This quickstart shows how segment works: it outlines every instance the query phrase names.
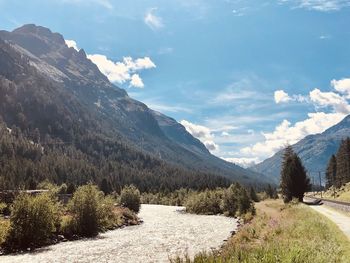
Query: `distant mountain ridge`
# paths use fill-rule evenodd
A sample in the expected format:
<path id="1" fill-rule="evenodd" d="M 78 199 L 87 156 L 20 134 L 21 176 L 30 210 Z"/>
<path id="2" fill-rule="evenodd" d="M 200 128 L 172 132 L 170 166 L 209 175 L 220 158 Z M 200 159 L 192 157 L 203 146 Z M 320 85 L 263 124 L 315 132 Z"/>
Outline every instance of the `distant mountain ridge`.
<path id="1" fill-rule="evenodd" d="M 49 99 L 51 110 L 52 106 L 55 111 L 66 112 L 66 123 L 52 123 L 49 116 L 45 114 L 44 106 L 42 112 L 28 112 L 24 113 L 26 127 L 38 127 L 42 135 L 48 133 L 53 136 L 57 136 L 59 129 L 64 130 L 66 134 L 61 139 L 68 140 L 75 133 L 83 133 L 82 126 L 89 130 L 101 133 L 110 138 L 117 138 L 132 147 L 168 162 L 188 169 L 217 174 L 244 183 L 255 183 L 268 182 L 267 178 L 257 173 L 227 162 L 211 154 L 201 142 L 186 131 L 184 127 L 173 119 L 150 109 L 144 104 L 129 97 L 126 91 L 113 85 L 86 56 L 85 52 L 82 48 L 79 52 L 72 48 L 68 48 L 62 35 L 52 32 L 47 28 L 30 24 L 21 27 L 11 32 L 5 31 L 0 31 L 0 38 L 4 41 L 1 46 L 3 52 L 0 55 L 6 57 L 9 53 L 22 62 L 16 61 L 12 58 L 0 60 L 0 74 L 9 80 L 13 77 L 18 84 L 25 85 L 20 79 L 21 63 L 27 63 L 29 71 L 36 71 L 42 78 L 46 88 L 38 88 L 32 92 L 39 105 L 46 104 L 41 97 L 45 95 Z M 3 109 L 0 113 L 9 126 L 18 122 L 15 109 Z M 24 76 L 32 73 L 24 71 Z M 12 67 L 14 76 L 10 77 Z M 25 103 L 26 99 L 21 97 L 22 102 Z"/>
<path id="2" fill-rule="evenodd" d="M 350 115 L 347 115 L 342 121 L 323 132 L 323 133 L 307 136 L 292 146 L 294 151 L 299 155 L 302 160 L 305 167 L 313 176 L 319 172 L 324 173 L 328 162 L 332 154 L 336 153 L 339 147 L 341 140 L 350 136 Z M 266 176 L 270 176 L 276 182 L 278 182 L 280 174 L 282 157 L 283 155 L 283 149 L 273 156 L 250 168 L 254 171 L 265 174 Z"/>

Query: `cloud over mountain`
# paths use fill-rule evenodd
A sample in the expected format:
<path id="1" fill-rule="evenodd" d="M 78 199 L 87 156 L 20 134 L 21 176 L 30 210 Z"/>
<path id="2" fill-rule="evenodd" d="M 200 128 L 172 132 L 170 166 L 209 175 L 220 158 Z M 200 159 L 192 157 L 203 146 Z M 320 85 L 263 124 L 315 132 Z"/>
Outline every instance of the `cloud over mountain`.
<path id="1" fill-rule="evenodd" d="M 218 150 L 218 146 L 214 141 L 214 136 L 210 129 L 206 127 L 201 125 L 197 125 L 183 119 L 180 123 L 183 125 L 190 134 L 200 140 L 206 147 L 209 151 L 213 151 Z"/>

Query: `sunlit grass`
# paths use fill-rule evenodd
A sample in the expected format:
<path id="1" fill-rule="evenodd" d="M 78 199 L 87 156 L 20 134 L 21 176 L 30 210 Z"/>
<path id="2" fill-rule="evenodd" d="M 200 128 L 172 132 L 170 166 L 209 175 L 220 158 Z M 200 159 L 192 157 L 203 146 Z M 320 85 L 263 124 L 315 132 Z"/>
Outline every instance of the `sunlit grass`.
<path id="1" fill-rule="evenodd" d="M 258 214 L 250 223 L 246 225 L 233 237 L 228 242 L 220 252 L 203 253 L 196 256 L 194 260 L 186 259 L 182 260 L 178 259 L 174 262 L 244 262 L 248 263 L 253 262 L 260 263 L 291 262 L 295 263 L 342 262 L 346 263 L 350 261 L 350 243 L 344 234 L 330 221 L 326 218 L 302 204 L 291 206 L 284 206 L 281 202 L 275 201 L 268 201 L 265 207 L 269 207 L 266 211 L 258 209 Z"/>
<path id="2" fill-rule="evenodd" d="M 347 183 L 339 188 L 335 188 L 331 187 L 325 192 L 322 193 L 322 197 L 328 199 L 336 200 L 341 201 L 350 202 L 350 183 Z M 321 196 L 320 193 L 315 193 L 315 196 L 319 197 Z M 335 193 L 335 197 L 334 195 Z"/>

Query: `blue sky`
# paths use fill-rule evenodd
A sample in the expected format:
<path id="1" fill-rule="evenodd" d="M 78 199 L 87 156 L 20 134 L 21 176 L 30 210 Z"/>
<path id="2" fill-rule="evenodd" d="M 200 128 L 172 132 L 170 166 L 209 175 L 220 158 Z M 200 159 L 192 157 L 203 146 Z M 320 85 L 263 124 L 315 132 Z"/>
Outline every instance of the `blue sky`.
<path id="1" fill-rule="evenodd" d="M 115 84 L 125 89 L 133 98 L 143 101 L 152 108 L 173 117 L 180 122 L 195 136 L 202 140 L 213 154 L 245 166 L 265 159 L 288 143 L 294 143 L 309 134 L 321 132 L 342 119 L 350 110 L 348 103 L 350 96 L 350 0 L 136 0 L 121 1 L 105 0 L 56 0 L 42 1 L 0 0 L 0 29 L 11 30 L 26 23 L 33 23 L 48 27 L 55 32 L 61 32 L 71 46 L 75 42 L 78 48 L 83 48 L 89 56 Z"/>

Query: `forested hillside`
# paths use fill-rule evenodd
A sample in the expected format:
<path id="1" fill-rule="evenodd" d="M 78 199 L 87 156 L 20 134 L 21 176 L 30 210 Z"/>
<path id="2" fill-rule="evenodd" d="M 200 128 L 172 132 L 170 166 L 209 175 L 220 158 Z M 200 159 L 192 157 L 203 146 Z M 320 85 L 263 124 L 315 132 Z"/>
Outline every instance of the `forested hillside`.
<path id="1" fill-rule="evenodd" d="M 105 178 L 112 190 L 120 191 L 123 185 L 134 184 L 142 191 L 171 191 L 184 187 L 198 189 L 213 188 L 217 186 L 229 186 L 229 181 L 225 178 L 205 173 L 190 171 L 171 166 L 161 161 L 131 149 L 120 143 L 103 138 L 96 135 L 84 135 L 78 139 L 75 145 L 67 144 L 48 138 L 38 143 L 38 137 L 33 136 L 33 140 L 28 140 L 18 127 L 14 126 L 9 130 L 1 120 L 0 127 L 0 189 L 12 189 L 17 188 L 34 189 L 39 182 L 47 180 L 57 184 L 65 183 L 79 185 L 91 182 L 99 183 Z"/>

